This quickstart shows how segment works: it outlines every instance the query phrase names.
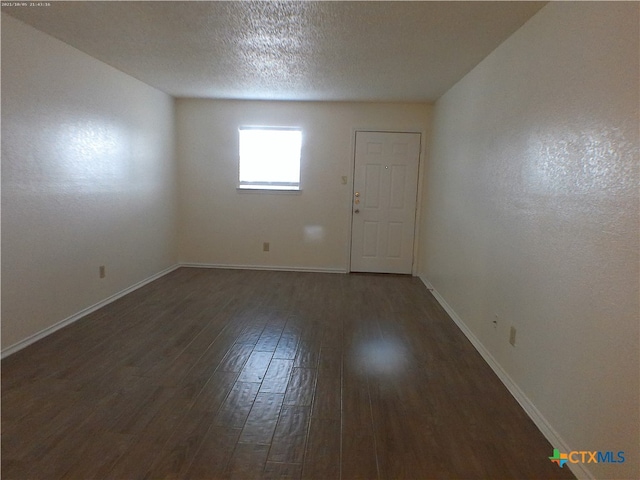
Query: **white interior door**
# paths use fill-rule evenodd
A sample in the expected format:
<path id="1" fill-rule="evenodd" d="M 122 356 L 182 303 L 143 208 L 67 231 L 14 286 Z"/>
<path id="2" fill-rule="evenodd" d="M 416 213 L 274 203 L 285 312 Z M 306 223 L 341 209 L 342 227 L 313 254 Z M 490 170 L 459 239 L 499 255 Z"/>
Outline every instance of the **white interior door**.
<path id="1" fill-rule="evenodd" d="M 412 274 L 413 252 L 418 174 L 421 135 L 416 133 L 369 132 L 356 132 L 352 228 L 351 259 L 351 271 L 360 272 L 401 273 Z"/>

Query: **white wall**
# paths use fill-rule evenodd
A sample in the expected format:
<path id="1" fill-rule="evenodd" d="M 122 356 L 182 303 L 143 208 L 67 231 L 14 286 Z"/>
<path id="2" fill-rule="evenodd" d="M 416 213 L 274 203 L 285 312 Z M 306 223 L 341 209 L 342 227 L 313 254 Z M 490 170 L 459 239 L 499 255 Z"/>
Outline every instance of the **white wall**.
<path id="1" fill-rule="evenodd" d="M 176 256 L 175 227 L 175 182 L 173 104 L 172 98 L 6 15 L 2 15 L 2 344 L 3 350 L 175 264 Z M 106 265 L 106 278 L 99 279 L 99 265 Z"/>
<path id="2" fill-rule="evenodd" d="M 435 106 L 432 147 L 426 173 L 421 248 L 421 273 L 524 393 L 568 447 L 577 450 L 626 451 L 626 462 L 619 464 L 586 464 L 591 473 L 599 478 L 640 478 L 638 454 L 639 430 L 639 371 L 638 112 L 639 58 L 638 3 L 551 2 L 438 101 Z M 515 349 L 508 343 L 510 325 L 518 329 Z M 497 330 L 492 326 L 498 314 Z"/>
<path id="3" fill-rule="evenodd" d="M 177 99 L 176 113 L 179 171 L 179 257 L 181 262 L 190 263 L 345 271 L 348 267 L 348 252 L 353 153 L 352 141 L 355 128 L 426 131 L 430 114 L 429 105 L 354 103 L 329 103 L 222 101 L 198 99 Z M 301 194 L 238 192 L 238 127 L 243 125 L 300 126 L 303 130 L 303 140 L 301 166 Z M 262 252 L 263 242 L 270 242 L 270 252 Z M 341 183 L 341 176 L 348 176 L 347 186 Z"/>

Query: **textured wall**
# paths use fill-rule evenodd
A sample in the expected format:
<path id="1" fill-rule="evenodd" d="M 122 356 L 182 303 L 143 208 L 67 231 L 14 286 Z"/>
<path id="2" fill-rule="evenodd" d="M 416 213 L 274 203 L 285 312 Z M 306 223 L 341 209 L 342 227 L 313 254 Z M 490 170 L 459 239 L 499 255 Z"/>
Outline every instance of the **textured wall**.
<path id="1" fill-rule="evenodd" d="M 638 7 L 637 3 L 551 2 L 438 101 L 434 113 L 433 146 L 426 175 L 422 232 L 421 267 L 423 274 L 507 372 L 571 448 L 581 450 L 627 451 L 626 463 L 586 465 L 599 478 L 638 478 L 639 398 L 638 140 Z M 516 348 L 508 343 L 510 325 L 517 327 Z M 498 326 L 491 323 L 498 315 Z"/>
<path id="2" fill-rule="evenodd" d="M 348 265 L 349 224 L 351 212 L 350 191 L 353 163 L 353 129 L 357 127 L 397 130 L 426 130 L 430 112 L 429 105 L 357 103 L 219 101 L 196 99 L 178 99 L 176 103 L 180 196 L 179 257 L 181 262 L 232 265 L 287 267 L 345 270 Z M 301 126 L 303 130 L 300 194 L 238 192 L 238 127 L 243 125 Z M 262 252 L 262 242 L 270 242 L 270 252 Z M 341 176 L 348 177 L 348 185 L 341 184 Z"/>
<path id="3" fill-rule="evenodd" d="M 3 14 L 2 19 L 2 347 L 10 346 L 174 264 L 175 260 L 175 185 L 173 99 L 78 51 Z M 99 279 L 99 265 L 106 265 L 107 278 Z"/>

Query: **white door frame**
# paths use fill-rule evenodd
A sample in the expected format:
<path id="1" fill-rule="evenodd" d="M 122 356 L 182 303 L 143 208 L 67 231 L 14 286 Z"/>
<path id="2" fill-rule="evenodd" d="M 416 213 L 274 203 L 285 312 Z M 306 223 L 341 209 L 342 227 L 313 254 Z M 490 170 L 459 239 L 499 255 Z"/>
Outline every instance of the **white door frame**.
<path id="1" fill-rule="evenodd" d="M 426 139 L 426 132 L 420 128 L 408 128 L 407 129 L 354 127 L 351 133 L 351 152 L 349 166 L 350 177 L 349 186 L 349 192 L 347 208 L 349 209 L 347 233 L 348 231 L 348 240 L 346 243 L 346 254 L 347 264 L 345 269 L 346 273 L 351 273 L 351 258 L 353 226 L 353 205 L 355 170 L 356 136 L 357 132 L 386 133 L 416 133 L 421 135 L 418 165 L 418 178 L 414 232 L 412 272 L 412 276 L 418 276 L 419 232 L 420 230 L 419 225 L 422 212 L 421 203 L 423 187 L 424 161 L 427 142 Z"/>

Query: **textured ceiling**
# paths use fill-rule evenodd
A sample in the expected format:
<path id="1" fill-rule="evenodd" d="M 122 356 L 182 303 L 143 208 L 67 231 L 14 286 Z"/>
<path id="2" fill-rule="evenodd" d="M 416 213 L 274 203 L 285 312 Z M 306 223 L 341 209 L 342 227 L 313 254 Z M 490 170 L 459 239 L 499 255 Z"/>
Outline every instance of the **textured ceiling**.
<path id="1" fill-rule="evenodd" d="M 174 96 L 246 99 L 385 101 L 434 101 L 461 78 L 541 8 L 546 2 L 318 2 L 308 1 L 272 2 L 52 2 L 50 7 L 3 7 L 2 11 L 33 26 L 146 83 Z"/>

